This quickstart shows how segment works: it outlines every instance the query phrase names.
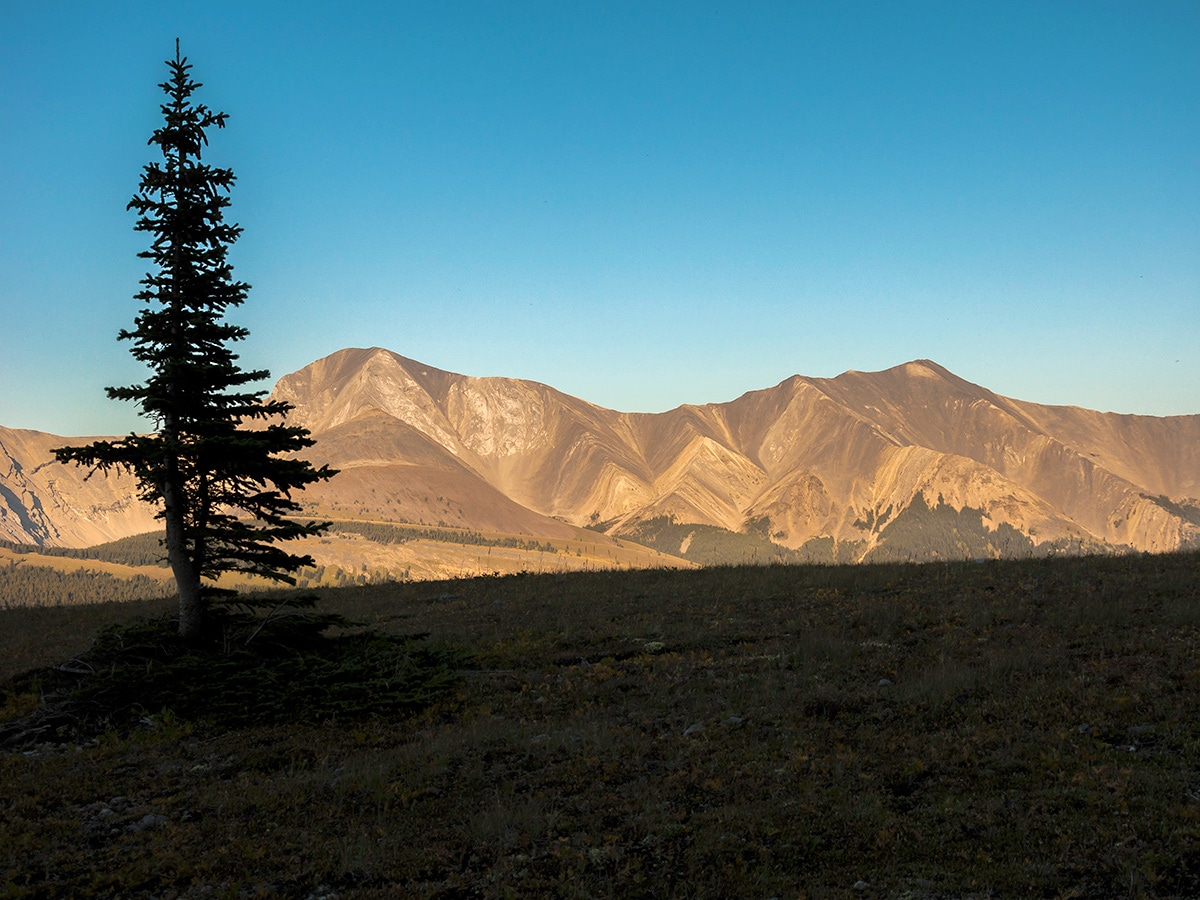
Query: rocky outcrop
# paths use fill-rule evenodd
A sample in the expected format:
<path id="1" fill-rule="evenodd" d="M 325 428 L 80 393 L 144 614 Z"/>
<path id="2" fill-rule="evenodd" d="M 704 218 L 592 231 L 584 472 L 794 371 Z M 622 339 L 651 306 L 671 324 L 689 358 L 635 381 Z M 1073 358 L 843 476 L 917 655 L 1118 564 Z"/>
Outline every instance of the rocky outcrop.
<path id="1" fill-rule="evenodd" d="M 104 542 L 155 528 L 154 509 L 137 499 L 136 484 L 132 476 L 116 473 L 93 473 L 74 465 L 63 465 L 54 461 L 53 448 L 67 445 L 89 443 L 93 438 L 65 438 L 40 432 L 0 427 L 0 538 L 11 541 L 46 546 L 80 547 Z"/>

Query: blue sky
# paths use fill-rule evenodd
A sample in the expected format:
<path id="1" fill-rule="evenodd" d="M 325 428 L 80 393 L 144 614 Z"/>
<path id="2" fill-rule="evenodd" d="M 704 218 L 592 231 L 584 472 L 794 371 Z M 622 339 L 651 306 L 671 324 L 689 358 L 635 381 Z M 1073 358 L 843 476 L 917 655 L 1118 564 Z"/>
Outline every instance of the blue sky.
<path id="1" fill-rule="evenodd" d="M 252 293 L 232 317 L 252 330 L 241 358 L 279 377 L 342 347 L 379 345 L 452 372 L 532 378 L 610 408 L 645 411 L 730 399 L 797 374 L 828 376 L 930 357 L 971 381 L 1020 399 L 1157 415 L 1200 413 L 1200 10 L 1198 2 L 601 3 L 242 3 L 0 4 L 0 424 L 70 434 L 116 433 L 140 426 L 132 407 L 104 399 L 103 388 L 142 377 L 116 332 L 132 323 L 145 243 L 125 205 L 137 187 L 176 35 L 204 86 L 198 99 L 230 114 L 228 129 L 212 134 L 208 160 L 238 173 L 230 216 L 246 229 L 230 256 Z"/>

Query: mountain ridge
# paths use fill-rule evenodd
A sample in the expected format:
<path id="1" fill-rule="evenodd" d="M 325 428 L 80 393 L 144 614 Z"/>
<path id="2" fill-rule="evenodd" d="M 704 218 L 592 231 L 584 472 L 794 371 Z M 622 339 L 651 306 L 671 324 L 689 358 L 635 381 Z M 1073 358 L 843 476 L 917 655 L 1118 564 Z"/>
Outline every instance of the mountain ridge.
<path id="1" fill-rule="evenodd" d="M 877 372 L 848 371 L 831 379 L 797 375 L 723 403 L 687 404 L 658 414 L 612 411 L 531 380 L 458 375 L 377 347 L 343 349 L 279 379 L 270 397 L 293 404 L 289 421 L 309 428 L 317 442 L 307 455 L 343 473 L 303 495 L 312 515 L 423 523 L 569 540 L 583 526 L 610 536 L 659 540 L 668 522 L 761 537 L 763 550 L 790 559 L 825 551 L 869 560 L 884 551 L 916 558 L 1000 554 L 1000 544 L 1034 554 L 1069 549 L 1166 551 L 1200 544 L 1200 415 L 1164 417 L 1127 415 L 1017 401 L 965 380 L 931 360 L 915 360 Z M 28 475 L 35 447 L 56 445 L 48 437 L 26 440 L 26 457 L 0 474 L 0 537 L 35 542 L 85 540 L 87 515 L 98 515 L 106 541 L 146 517 L 116 510 L 127 484 L 113 482 L 107 519 L 100 491 L 87 502 L 61 502 L 84 489 L 80 477 L 43 467 L 41 481 Z M 928 517 L 936 517 L 939 546 L 899 546 L 900 532 L 917 542 Z M 686 555 L 688 538 L 676 529 L 660 551 Z M 69 506 L 77 517 L 73 527 L 59 522 Z M 0 449 L 14 431 L 0 428 Z M 46 496 L 60 503 L 48 513 Z"/>

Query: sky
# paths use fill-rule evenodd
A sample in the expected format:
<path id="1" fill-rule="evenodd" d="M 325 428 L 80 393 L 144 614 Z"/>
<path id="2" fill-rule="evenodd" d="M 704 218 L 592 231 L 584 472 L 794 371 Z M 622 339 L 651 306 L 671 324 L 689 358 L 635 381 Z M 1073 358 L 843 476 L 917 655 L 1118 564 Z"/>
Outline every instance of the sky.
<path id="1" fill-rule="evenodd" d="M 236 171 L 229 217 L 245 229 L 229 256 L 250 297 L 229 318 L 250 329 L 240 360 L 277 378 L 344 347 L 381 346 L 449 372 L 529 378 L 615 410 L 660 412 L 685 403 L 723 402 L 795 375 L 828 376 L 928 358 L 998 393 L 1027 400 L 1149 415 L 1200 414 L 1200 2 L 1009 0 L 966 2 L 503 2 L 0 3 L 0 425 L 71 435 L 117 434 L 148 427 L 133 406 L 105 399 L 104 387 L 135 383 L 145 375 L 116 334 L 132 325 L 147 243 L 126 207 L 146 163 L 176 36 L 203 87 L 195 99 L 230 115 L 227 129 L 212 132 L 205 161 Z"/>

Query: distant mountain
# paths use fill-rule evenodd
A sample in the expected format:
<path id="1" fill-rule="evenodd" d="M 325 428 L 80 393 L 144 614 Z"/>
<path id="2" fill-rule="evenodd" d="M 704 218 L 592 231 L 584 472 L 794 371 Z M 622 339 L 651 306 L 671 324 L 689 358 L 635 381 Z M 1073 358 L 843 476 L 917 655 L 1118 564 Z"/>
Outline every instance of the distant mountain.
<path id="1" fill-rule="evenodd" d="M 293 421 L 310 429 L 317 442 L 307 455 L 342 472 L 303 496 L 310 513 L 332 518 L 416 523 L 558 539 L 577 537 L 581 526 L 696 561 L 929 559 L 1115 550 L 1165 551 L 1200 545 L 1200 415 L 1161 418 L 1036 405 L 999 396 L 923 359 L 875 373 L 848 372 L 831 380 L 798 376 L 727 403 L 683 406 L 657 415 L 607 410 L 532 381 L 458 376 L 376 348 L 339 351 L 279 380 L 272 396 L 294 404 Z M 48 461 L 48 449 L 68 439 L 0 429 L 0 538 L 79 546 L 143 529 L 151 513 L 131 499 L 130 481 L 95 479 Z"/>
<path id="2" fill-rule="evenodd" d="M 90 475 L 89 470 L 75 466 L 65 466 L 54 461 L 52 450 L 57 447 L 92 442 L 95 438 L 65 438 L 41 432 L 0 427 L 0 539 L 43 546 L 85 547 L 157 528 L 152 508 L 136 499 L 136 480 L 127 475 Z"/>

